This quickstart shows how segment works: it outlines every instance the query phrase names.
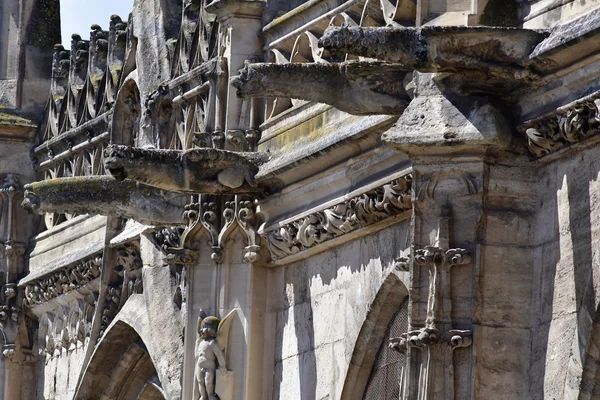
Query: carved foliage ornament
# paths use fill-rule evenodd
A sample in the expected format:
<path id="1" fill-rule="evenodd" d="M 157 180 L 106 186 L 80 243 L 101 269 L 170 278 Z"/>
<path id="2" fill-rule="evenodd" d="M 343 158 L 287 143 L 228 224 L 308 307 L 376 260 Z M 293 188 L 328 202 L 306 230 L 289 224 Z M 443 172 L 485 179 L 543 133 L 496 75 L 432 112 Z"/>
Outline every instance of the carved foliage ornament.
<path id="1" fill-rule="evenodd" d="M 411 193 L 412 175 L 406 175 L 380 187 L 331 207 L 314 213 L 284 225 L 277 230 L 272 231 L 267 234 L 269 249 L 273 260 L 278 260 L 315 246 L 335 238 L 399 214 L 412 208 Z"/>
<path id="2" fill-rule="evenodd" d="M 102 264 L 102 255 L 97 255 L 68 267 L 64 268 L 46 276 L 40 278 L 26 285 L 24 305 L 29 307 L 49 301 L 61 295 L 81 287 L 99 277 Z"/>
<path id="3" fill-rule="evenodd" d="M 143 291 L 142 266 L 142 262 L 140 254 L 139 243 L 135 242 L 127 243 L 117 248 L 117 259 L 119 264 L 115 267 L 115 271 L 123 281 L 123 286 L 122 293 L 125 300 L 133 294 L 141 294 Z"/>
<path id="4" fill-rule="evenodd" d="M 542 157 L 560 149 L 598 134 L 600 127 L 600 92 L 597 92 L 567 105 L 559 108 L 554 112 L 527 122 L 518 129 L 527 136 L 529 150 L 538 157 Z"/>
<path id="5" fill-rule="evenodd" d="M 46 361 L 53 357 L 60 356 L 63 352 L 84 346 L 86 339 L 90 337 L 91 333 L 92 317 L 95 309 L 97 293 L 93 292 L 85 296 L 72 301 L 67 306 L 59 306 L 55 308 L 50 312 L 44 313 L 39 319 L 38 343 L 39 347 L 39 354 L 43 357 L 47 357 Z"/>

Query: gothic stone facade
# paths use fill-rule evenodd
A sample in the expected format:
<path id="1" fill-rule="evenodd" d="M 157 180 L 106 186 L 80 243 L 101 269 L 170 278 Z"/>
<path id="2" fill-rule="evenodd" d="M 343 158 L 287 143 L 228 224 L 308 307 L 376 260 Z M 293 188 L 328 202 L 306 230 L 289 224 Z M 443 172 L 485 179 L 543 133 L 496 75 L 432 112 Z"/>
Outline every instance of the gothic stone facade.
<path id="1" fill-rule="evenodd" d="M 559 0 L 136 0 L 129 18 L 113 16 L 88 34 L 58 40 L 59 0 L 14 0 L 0 3 L 0 275 L 0 397 L 4 399 L 182 399 L 189 400 L 330 399 L 600 399 L 600 0 Z"/>

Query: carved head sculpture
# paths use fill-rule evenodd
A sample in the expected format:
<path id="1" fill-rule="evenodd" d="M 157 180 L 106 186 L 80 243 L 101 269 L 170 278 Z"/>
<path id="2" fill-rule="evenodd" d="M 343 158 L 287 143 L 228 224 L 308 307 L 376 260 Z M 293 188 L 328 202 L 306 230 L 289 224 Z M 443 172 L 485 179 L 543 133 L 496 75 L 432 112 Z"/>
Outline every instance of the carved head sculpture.
<path id="1" fill-rule="evenodd" d="M 6 306 L 0 306 L 0 321 L 2 321 L 3 322 L 8 320 L 9 315 L 10 307 L 5 305 Z"/>
<path id="2" fill-rule="evenodd" d="M 4 285 L 4 296 L 6 300 L 8 300 L 15 297 L 17 293 L 16 290 L 16 284 L 12 283 L 11 283 Z"/>
<path id="3" fill-rule="evenodd" d="M 216 338 L 220 321 L 218 317 L 210 316 L 197 321 L 199 322 L 198 330 L 198 334 L 205 339 L 212 338 Z"/>
<path id="4" fill-rule="evenodd" d="M 24 198 L 21 205 L 26 209 L 29 213 L 36 214 L 38 210 L 40 207 L 40 200 L 38 196 L 33 192 L 28 190 L 26 190 L 24 194 Z"/>

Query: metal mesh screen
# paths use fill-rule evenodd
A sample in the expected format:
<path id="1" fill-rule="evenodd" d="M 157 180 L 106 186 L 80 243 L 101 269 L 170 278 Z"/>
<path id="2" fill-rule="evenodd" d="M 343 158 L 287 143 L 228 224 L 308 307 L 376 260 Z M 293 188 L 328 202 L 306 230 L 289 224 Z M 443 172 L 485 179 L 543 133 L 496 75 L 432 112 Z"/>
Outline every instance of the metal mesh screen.
<path id="1" fill-rule="evenodd" d="M 401 379 L 400 375 L 405 362 L 405 355 L 388 348 L 389 339 L 397 337 L 408 331 L 408 297 L 401 305 L 389 324 L 385 335 L 376 357 L 363 398 L 365 400 L 398 400 L 400 395 L 400 383 Z"/>

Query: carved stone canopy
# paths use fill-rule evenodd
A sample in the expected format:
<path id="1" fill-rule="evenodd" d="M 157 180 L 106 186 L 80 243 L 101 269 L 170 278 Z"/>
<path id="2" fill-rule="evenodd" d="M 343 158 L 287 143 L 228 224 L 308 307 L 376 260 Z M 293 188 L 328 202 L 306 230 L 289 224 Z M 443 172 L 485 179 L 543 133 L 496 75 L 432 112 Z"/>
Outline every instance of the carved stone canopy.
<path id="1" fill-rule="evenodd" d="M 186 151 L 147 149 L 118 145 L 109 145 L 105 151 L 104 156 L 104 163 L 107 170 L 116 178 L 120 180 L 128 178 L 153 187 L 181 193 L 233 194 L 260 193 L 265 189 L 255 183 L 254 178 L 260 166 L 266 162 L 271 156 L 266 153 L 246 153 L 229 151 L 210 148 L 197 148 Z"/>
<path id="2" fill-rule="evenodd" d="M 139 184 L 130 180 L 119 181 L 109 176 L 88 176 L 51 179 L 26 185 L 25 197 L 22 204 L 29 212 L 42 214 L 47 212 L 108 215 L 112 213 L 123 217 L 130 218 L 142 223 L 152 225 L 175 225 L 183 223 L 183 217 L 181 210 L 186 201 L 186 196 Z"/>
<path id="3" fill-rule="evenodd" d="M 407 70 L 402 65 L 371 61 L 352 61 L 339 63 L 292 63 L 284 64 L 264 63 L 248 64 L 231 82 L 238 90 L 238 97 L 278 97 L 298 99 L 328 104 L 354 115 L 387 114 L 394 115 L 401 114 L 410 100 L 404 88 L 404 78 Z"/>

